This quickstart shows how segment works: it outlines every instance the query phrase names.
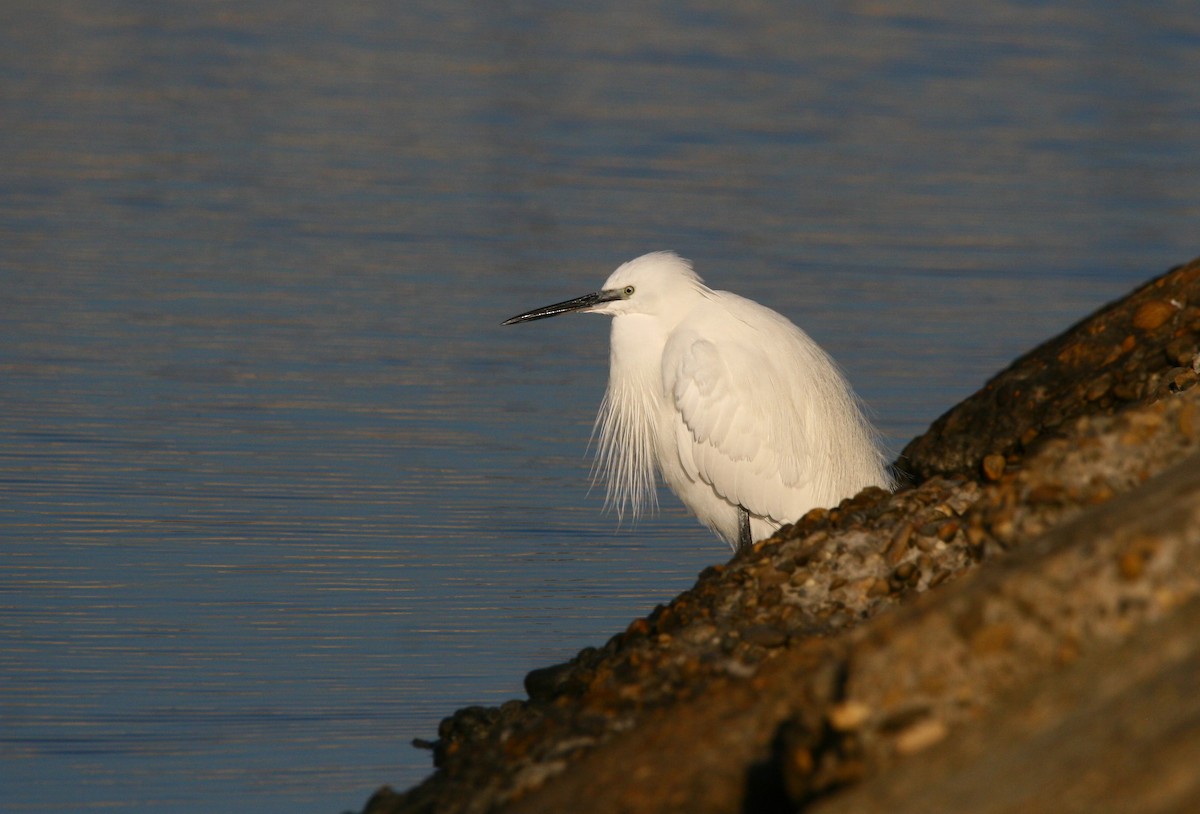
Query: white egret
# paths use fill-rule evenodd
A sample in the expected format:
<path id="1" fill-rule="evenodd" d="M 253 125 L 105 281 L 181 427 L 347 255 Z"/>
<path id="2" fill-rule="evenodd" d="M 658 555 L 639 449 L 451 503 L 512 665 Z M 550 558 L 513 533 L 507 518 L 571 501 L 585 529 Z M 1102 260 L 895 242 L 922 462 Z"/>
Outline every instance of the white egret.
<path id="1" fill-rule="evenodd" d="M 612 316 L 609 383 L 595 423 L 599 436 L 595 466 L 607 479 L 607 504 L 621 515 L 628 506 L 634 516 L 656 505 L 655 470 L 696 517 L 736 549 L 766 536 L 817 506 L 830 506 L 868 486 L 893 487 L 874 434 L 855 395 L 829 356 L 805 333 L 777 312 L 734 293 L 709 289 L 688 262 L 672 252 L 654 252 L 625 263 L 613 272 L 600 291 L 514 316 L 505 325 L 579 311 Z"/>

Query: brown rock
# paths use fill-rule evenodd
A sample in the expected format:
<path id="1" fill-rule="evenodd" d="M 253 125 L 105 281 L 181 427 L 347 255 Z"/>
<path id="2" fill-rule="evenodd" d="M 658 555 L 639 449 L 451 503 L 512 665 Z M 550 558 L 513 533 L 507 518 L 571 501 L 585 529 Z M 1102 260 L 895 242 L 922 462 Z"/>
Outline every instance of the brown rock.
<path id="1" fill-rule="evenodd" d="M 1135 312 L 1132 321 L 1133 325 L 1140 330 L 1149 331 L 1158 328 L 1179 311 L 1169 303 L 1157 299 L 1142 303 Z"/>
<path id="2" fill-rule="evenodd" d="M 909 444 L 902 454 L 905 469 L 918 483 L 937 474 L 971 476 L 978 472 L 986 455 L 1029 451 L 1042 436 L 1043 417 L 1052 413 L 1064 422 L 1083 416 L 1108 413 L 1118 406 L 1113 400 L 1129 402 L 1140 398 L 1145 381 L 1175 365 L 1164 349 L 1170 341 L 1200 348 L 1200 322 L 1173 320 L 1173 314 L 1181 313 L 1171 302 L 1193 303 L 1200 288 L 1200 260 L 1195 260 L 1153 280 L 1015 361 L 979 391 L 935 421 L 929 431 Z M 1092 383 L 1107 375 L 1113 386 L 1092 400 L 1080 396 Z M 1164 350 L 1147 353 L 1129 330 L 1135 325 L 1143 346 L 1149 343 Z M 1124 362 L 1133 362 L 1132 370 L 1125 369 Z"/>
<path id="3" fill-rule="evenodd" d="M 982 471 L 985 478 L 990 481 L 997 481 L 1003 476 L 1006 465 L 1006 461 L 1004 456 L 999 454 L 991 454 L 984 457 L 982 463 Z"/>

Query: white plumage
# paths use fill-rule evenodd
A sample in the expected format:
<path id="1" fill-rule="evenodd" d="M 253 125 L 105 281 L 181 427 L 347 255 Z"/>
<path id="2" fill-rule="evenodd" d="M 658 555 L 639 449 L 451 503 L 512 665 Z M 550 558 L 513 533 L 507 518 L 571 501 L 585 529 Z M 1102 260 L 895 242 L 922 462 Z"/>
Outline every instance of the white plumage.
<path id="1" fill-rule="evenodd" d="M 872 430 L 849 386 L 829 357 L 801 330 L 773 310 L 731 293 L 709 289 L 686 261 L 671 252 L 654 252 L 623 264 L 608 279 L 600 292 L 514 316 L 505 325 L 580 310 L 612 316 L 609 384 L 597 418 L 597 470 L 607 480 L 607 503 L 621 515 L 627 509 L 635 516 L 655 505 L 655 470 L 698 519 L 735 547 L 740 543 L 739 506 L 749 517 L 749 540 L 762 539 L 817 506 L 830 506 L 868 486 L 892 487 Z"/>

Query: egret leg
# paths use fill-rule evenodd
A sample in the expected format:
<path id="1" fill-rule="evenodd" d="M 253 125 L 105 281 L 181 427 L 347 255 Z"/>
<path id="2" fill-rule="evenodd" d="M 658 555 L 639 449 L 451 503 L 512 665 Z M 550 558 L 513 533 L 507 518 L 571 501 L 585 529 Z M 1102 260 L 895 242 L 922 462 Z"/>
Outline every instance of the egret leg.
<path id="1" fill-rule="evenodd" d="M 737 508 L 738 516 L 738 550 L 747 549 L 752 545 L 750 522 L 750 516 L 747 510 L 739 504 Z"/>

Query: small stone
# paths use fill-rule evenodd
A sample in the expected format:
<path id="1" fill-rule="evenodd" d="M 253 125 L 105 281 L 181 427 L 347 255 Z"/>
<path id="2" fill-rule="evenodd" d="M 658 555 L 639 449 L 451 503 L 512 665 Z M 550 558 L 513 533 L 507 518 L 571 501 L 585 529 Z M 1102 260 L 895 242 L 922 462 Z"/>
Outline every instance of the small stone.
<path id="1" fill-rule="evenodd" d="M 1111 373 L 1106 373 L 1091 382 L 1085 394 L 1085 398 L 1089 401 L 1096 401 L 1100 399 L 1108 393 L 1112 386 L 1113 380 Z"/>
<path id="2" fill-rule="evenodd" d="M 990 528 L 993 536 L 1002 543 L 1009 543 L 1014 539 L 1016 532 L 1016 528 L 1011 514 L 1005 513 L 998 516 L 992 520 Z"/>
<path id="3" fill-rule="evenodd" d="M 1004 456 L 999 454 L 991 454 L 984 457 L 982 464 L 982 471 L 986 479 L 993 482 L 997 481 L 1003 476 L 1006 465 L 1006 461 Z"/>
<path id="4" fill-rule="evenodd" d="M 948 729 L 942 721 L 936 719 L 929 718 L 919 721 L 898 734 L 895 741 L 896 751 L 902 755 L 911 755 L 928 748 L 944 739 L 948 733 Z"/>
<path id="5" fill-rule="evenodd" d="M 801 519 L 802 523 L 810 524 L 820 522 L 828 518 L 829 510 L 821 507 L 810 509 Z"/>
<path id="6" fill-rule="evenodd" d="M 947 570 L 945 571 L 939 571 L 933 575 L 933 576 L 929 581 L 928 588 L 936 588 L 952 576 L 952 572 Z"/>
<path id="7" fill-rule="evenodd" d="M 1190 388 L 1196 381 L 1197 375 L 1189 368 L 1183 368 L 1181 367 L 1172 369 L 1166 373 L 1166 383 L 1167 391 L 1173 393 L 1178 393 Z"/>
<path id="8" fill-rule="evenodd" d="M 1140 398 L 1141 394 L 1141 386 L 1139 382 L 1131 379 L 1119 382 L 1113 388 L 1112 393 L 1115 397 L 1123 401 L 1134 401 Z"/>
<path id="9" fill-rule="evenodd" d="M 758 586 L 762 590 L 787 582 L 790 578 L 790 574 L 772 566 L 760 570 L 756 575 Z"/>
<path id="10" fill-rule="evenodd" d="M 1133 315 L 1133 323 L 1134 327 L 1144 331 L 1154 330 L 1164 324 L 1176 313 L 1176 309 L 1170 304 L 1161 300 L 1152 300 L 1142 304 Z"/>
<path id="11" fill-rule="evenodd" d="M 1126 348 L 1125 341 L 1120 345 L 1114 346 L 1107 355 L 1100 363 L 1099 367 L 1107 367 L 1116 361 L 1133 346 Z M 1126 341 L 1132 340 L 1131 335 Z"/>
<path id="12" fill-rule="evenodd" d="M 1088 487 L 1085 498 L 1091 505 L 1098 505 L 1109 501 L 1116 495 L 1111 485 L 1101 479 L 1095 479 Z"/>
<path id="13" fill-rule="evenodd" d="M 940 526 L 940 521 L 932 520 L 921 525 L 918 530 L 920 536 L 929 537 L 935 536 Z"/>
<path id="14" fill-rule="evenodd" d="M 628 637 L 639 635 L 645 635 L 649 630 L 649 622 L 644 618 L 635 618 L 627 627 L 625 634 Z"/>
<path id="15" fill-rule="evenodd" d="M 1193 341 L 1187 338 L 1180 337 L 1167 344 L 1164 350 L 1169 361 L 1176 365 L 1184 367 L 1190 367 L 1190 363 L 1197 353 L 1197 348 Z"/>
<path id="16" fill-rule="evenodd" d="M 885 558 L 889 565 L 895 566 L 903 557 L 907 551 L 914 529 L 912 523 L 903 523 L 894 534 L 885 553 Z"/>
<path id="17" fill-rule="evenodd" d="M 758 605 L 764 607 L 772 607 L 778 605 L 782 600 L 782 589 L 777 585 L 772 585 L 762 591 L 759 597 Z"/>
<path id="18" fill-rule="evenodd" d="M 1139 553 L 1135 551 L 1126 551 L 1119 559 L 1119 570 L 1123 578 L 1130 581 L 1138 579 L 1144 571 L 1145 563 Z"/>
<path id="19" fill-rule="evenodd" d="M 986 533 L 984 529 L 982 515 L 978 514 L 972 514 L 966 530 L 966 534 L 968 542 L 971 546 L 980 546 L 986 538 Z"/>
<path id="20" fill-rule="evenodd" d="M 567 663 L 532 670 L 525 676 L 524 685 L 527 694 L 531 700 L 549 701 L 562 694 L 570 688 L 572 672 L 571 665 Z"/>
<path id="21" fill-rule="evenodd" d="M 1030 489 L 1026 496 L 1026 502 L 1035 505 L 1054 505 L 1062 502 L 1066 494 L 1066 490 L 1061 484 L 1044 482 Z"/>
<path id="22" fill-rule="evenodd" d="M 1138 538 L 1120 555 L 1118 562 L 1118 570 L 1124 579 L 1132 581 L 1138 579 L 1144 574 L 1147 563 L 1154 557 L 1158 550 L 1158 542 L 1150 538 Z"/>
<path id="23" fill-rule="evenodd" d="M 867 598 L 875 598 L 889 594 L 889 585 L 887 580 L 880 578 L 873 578 L 866 591 Z"/>
<path id="24" fill-rule="evenodd" d="M 763 624 L 755 624 L 742 631 L 741 638 L 746 643 L 766 648 L 774 648 L 782 646 L 787 643 L 788 637 L 787 632 L 773 625 Z"/>
<path id="25" fill-rule="evenodd" d="M 937 532 L 937 538 L 944 542 L 949 542 L 955 537 L 959 530 L 961 524 L 956 520 L 952 519 L 942 523 Z"/>
<path id="26" fill-rule="evenodd" d="M 851 700 L 843 702 L 832 707 L 829 712 L 829 724 L 835 731 L 846 732 L 857 730 L 867 721 L 871 713 L 871 707 L 861 702 Z"/>

